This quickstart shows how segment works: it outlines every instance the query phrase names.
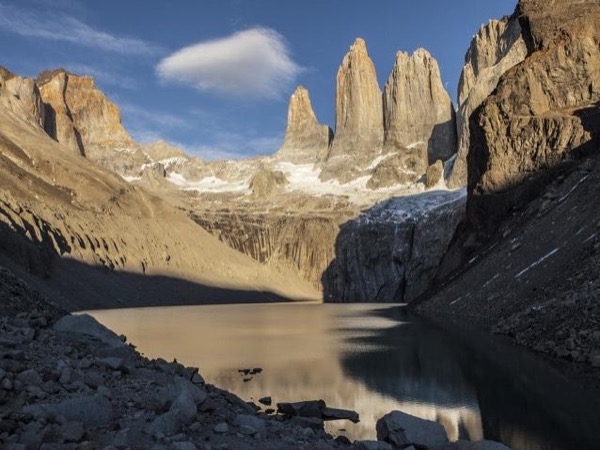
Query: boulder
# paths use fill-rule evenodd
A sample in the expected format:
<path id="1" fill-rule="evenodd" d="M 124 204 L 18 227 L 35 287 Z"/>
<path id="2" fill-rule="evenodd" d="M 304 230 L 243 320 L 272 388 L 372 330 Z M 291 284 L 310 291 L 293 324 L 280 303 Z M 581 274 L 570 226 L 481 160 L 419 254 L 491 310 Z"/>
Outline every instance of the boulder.
<path id="1" fill-rule="evenodd" d="M 312 417 L 321 418 L 323 409 L 326 408 L 326 403 L 322 400 L 315 400 L 313 401 L 308 401 L 289 403 L 277 403 L 277 408 L 279 413 L 292 417 L 296 416 L 303 417 Z"/>
<path id="2" fill-rule="evenodd" d="M 53 327 L 54 331 L 58 332 L 75 334 L 89 336 L 113 347 L 120 347 L 125 345 L 116 334 L 96 321 L 92 316 L 85 314 L 80 315 L 68 315 L 63 317 L 56 322 Z"/>
<path id="3" fill-rule="evenodd" d="M 392 446 L 386 442 L 376 441 L 369 441 L 365 440 L 363 441 L 355 441 L 354 446 L 354 450 L 393 450 Z"/>
<path id="4" fill-rule="evenodd" d="M 378 440 L 389 443 L 395 448 L 404 448 L 410 445 L 431 447 L 444 445 L 448 440 L 446 432 L 443 426 L 436 422 L 426 420 L 398 411 L 393 411 L 377 421 L 376 428 Z"/>
<path id="5" fill-rule="evenodd" d="M 234 420 L 234 425 L 241 428 L 245 426 L 248 431 L 251 429 L 255 431 L 248 434 L 252 434 L 260 433 L 262 434 L 266 433 L 266 424 L 264 420 L 258 417 L 252 415 L 244 414 L 238 414 Z"/>
<path id="6" fill-rule="evenodd" d="M 275 171 L 263 168 L 257 172 L 252 179 L 249 186 L 253 196 L 259 198 L 263 198 L 281 193 L 289 183 L 284 173 L 280 171 Z"/>

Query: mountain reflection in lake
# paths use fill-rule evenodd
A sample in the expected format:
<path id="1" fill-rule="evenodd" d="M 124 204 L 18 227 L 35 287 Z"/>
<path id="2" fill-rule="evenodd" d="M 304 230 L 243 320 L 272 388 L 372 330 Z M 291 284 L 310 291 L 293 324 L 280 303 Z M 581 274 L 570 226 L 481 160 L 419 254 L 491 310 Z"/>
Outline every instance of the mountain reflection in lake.
<path id="1" fill-rule="evenodd" d="M 516 450 L 598 449 L 598 393 L 581 392 L 551 368 L 522 351 L 490 337 L 461 332 L 447 332 L 423 320 L 408 316 L 401 307 L 384 305 L 254 304 L 136 309 L 92 312 L 96 318 L 117 332 L 125 334 L 148 357 L 175 358 L 186 365 L 197 366 L 208 382 L 229 390 L 248 400 L 270 395 L 275 402 L 323 399 L 331 406 L 356 410 L 361 416 L 361 423 L 331 422 L 328 429 L 332 434 L 345 434 L 354 439 L 374 439 L 376 419 L 395 409 L 443 424 L 451 440 L 464 439 L 479 440 L 484 438 L 502 441 Z M 246 382 L 237 369 L 261 367 L 264 371 Z"/>

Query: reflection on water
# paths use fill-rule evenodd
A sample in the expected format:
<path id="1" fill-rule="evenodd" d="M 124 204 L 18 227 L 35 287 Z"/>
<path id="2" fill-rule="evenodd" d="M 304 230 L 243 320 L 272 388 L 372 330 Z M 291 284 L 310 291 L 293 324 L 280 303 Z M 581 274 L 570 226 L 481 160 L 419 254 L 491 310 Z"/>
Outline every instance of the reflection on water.
<path id="1" fill-rule="evenodd" d="M 549 450 L 598 448 L 598 398 L 588 393 L 584 395 L 548 367 L 521 351 L 502 344 L 491 338 L 444 331 L 424 321 L 407 316 L 401 308 L 387 305 L 256 304 L 136 309 L 92 312 L 95 317 L 119 333 L 123 333 L 149 357 L 175 358 L 184 364 L 198 366 L 207 381 L 234 392 L 248 400 L 270 395 L 275 402 L 323 399 L 331 406 L 357 410 L 362 421 L 355 425 L 347 421 L 330 424 L 329 431 L 356 439 L 374 438 L 376 419 L 395 409 L 443 424 L 451 440 L 464 439 L 479 440 L 485 438 L 503 441 L 514 449 Z M 262 367 L 264 371 L 245 383 L 237 369 Z"/>

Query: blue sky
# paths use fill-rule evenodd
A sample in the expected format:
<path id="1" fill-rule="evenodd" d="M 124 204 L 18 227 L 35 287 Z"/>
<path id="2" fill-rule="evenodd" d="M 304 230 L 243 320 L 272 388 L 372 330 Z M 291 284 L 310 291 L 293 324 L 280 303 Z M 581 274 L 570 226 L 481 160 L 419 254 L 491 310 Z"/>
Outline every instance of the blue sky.
<path id="1" fill-rule="evenodd" d="M 456 98 L 456 89 L 468 43 L 481 24 L 514 12 L 515 0 L 422 0 L 418 2 L 398 0 L 137 0 L 0 0 L 0 64 L 21 75 L 34 76 L 46 69 L 64 67 L 76 73 L 93 75 L 101 89 L 121 107 L 124 124 L 137 140 L 147 142 L 162 138 L 206 159 L 239 157 L 273 153 L 278 147 L 285 131 L 288 98 L 298 83 L 308 87 L 318 119 L 334 127 L 335 74 L 345 53 L 356 37 L 364 38 L 377 68 L 380 85 L 384 85 L 398 50 L 411 52 L 420 47 L 428 49 L 440 64 L 443 80 L 452 98 Z"/>

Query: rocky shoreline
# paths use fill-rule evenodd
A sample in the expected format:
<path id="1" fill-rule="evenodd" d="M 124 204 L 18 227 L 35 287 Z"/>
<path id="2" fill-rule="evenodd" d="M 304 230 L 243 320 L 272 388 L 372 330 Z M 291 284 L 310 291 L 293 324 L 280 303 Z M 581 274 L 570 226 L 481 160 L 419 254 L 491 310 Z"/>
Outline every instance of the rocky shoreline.
<path id="1" fill-rule="evenodd" d="M 378 441 L 350 441 L 343 436 L 335 437 L 323 431 L 323 420 L 359 419 L 355 413 L 328 407 L 320 401 L 278 405 L 277 414 L 272 408 L 269 415 L 232 394 L 206 383 L 196 369 L 160 359 L 149 360 L 137 352 L 124 336 L 118 336 L 87 315 L 73 316 L 55 307 L 6 270 L 0 269 L 0 445 L 6 449 L 143 449 L 148 448 L 181 450 L 196 449 L 363 449 L 426 448 L 466 450 L 507 449 L 500 444 L 486 441 L 475 443 L 449 443 L 442 425 L 397 412 L 390 413 L 379 421 L 377 427 Z"/>

